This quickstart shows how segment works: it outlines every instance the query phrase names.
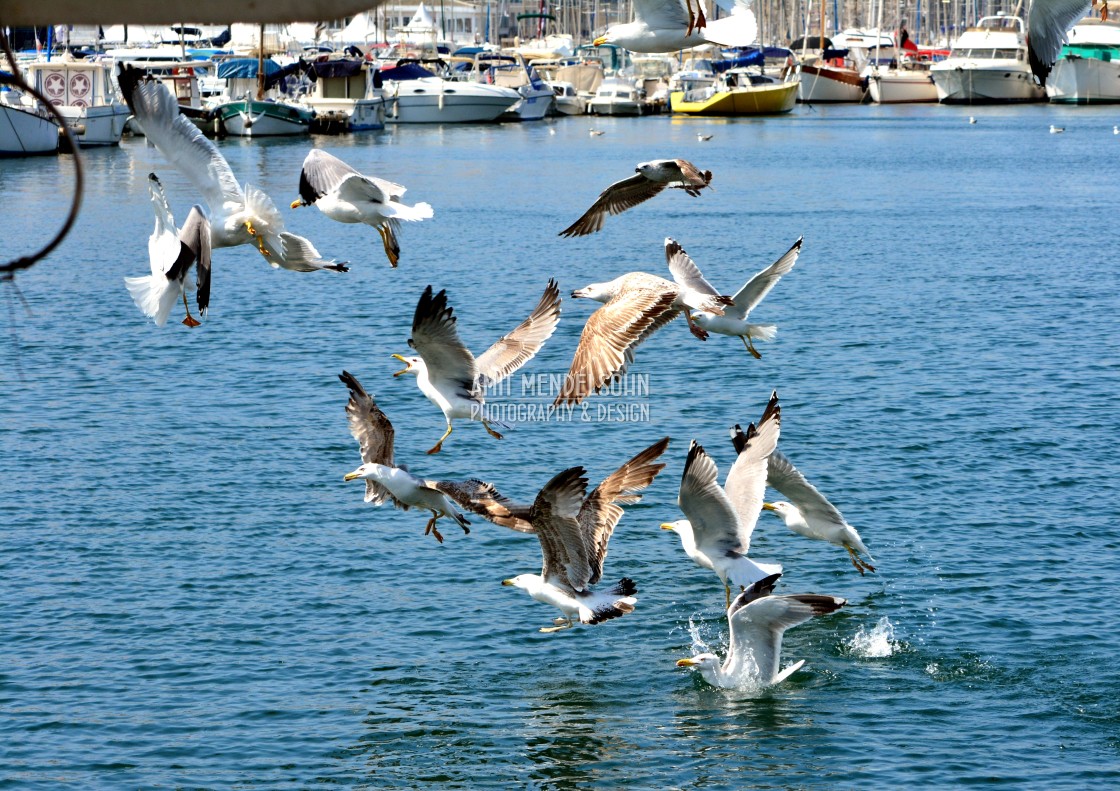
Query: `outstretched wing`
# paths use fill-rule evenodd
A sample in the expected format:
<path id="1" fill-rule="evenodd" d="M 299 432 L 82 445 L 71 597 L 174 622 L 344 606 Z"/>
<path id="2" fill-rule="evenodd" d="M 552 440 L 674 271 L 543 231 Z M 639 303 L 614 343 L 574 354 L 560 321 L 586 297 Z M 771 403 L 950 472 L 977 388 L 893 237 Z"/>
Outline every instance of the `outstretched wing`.
<path id="1" fill-rule="evenodd" d="M 243 192 L 226 160 L 196 126 L 180 114 L 176 99 L 161 82 L 149 76 L 141 69 L 120 64 L 118 80 L 123 95 L 130 109 L 143 128 L 147 139 L 177 168 L 185 175 L 202 195 L 212 215 L 223 218 L 245 203 Z"/>
<path id="2" fill-rule="evenodd" d="M 564 585 L 574 591 L 582 591 L 587 587 L 591 572 L 578 515 L 583 503 L 588 481 L 583 467 L 572 467 L 554 476 L 537 495 L 530 512 L 531 520 L 542 547 L 543 563 L 541 576 L 549 583 Z"/>
<path id="3" fill-rule="evenodd" d="M 803 237 L 799 237 L 791 248 L 772 264 L 754 275 L 733 297 L 734 305 L 726 309 L 726 314 L 734 318 L 743 319 L 769 292 L 783 275 L 791 270 L 796 262 L 800 253 Z"/>
<path id="4" fill-rule="evenodd" d="M 817 522 L 830 523 L 840 527 L 847 523 L 840 511 L 804 477 L 802 473 L 779 451 L 775 451 L 770 456 L 767 473 L 767 484 L 788 498 L 810 523 Z"/>
<path id="5" fill-rule="evenodd" d="M 653 197 L 666 188 L 666 184 L 652 181 L 639 173 L 615 183 L 604 190 L 588 210 L 574 223 L 559 234 L 566 237 L 587 235 L 601 230 L 607 214 L 616 215 L 635 206 Z"/>
<path id="6" fill-rule="evenodd" d="M 607 553 L 608 542 L 623 512 L 619 504 L 631 504 L 640 501 L 641 497 L 638 493 L 650 485 L 659 472 L 664 468 L 665 463 L 654 463 L 668 447 L 671 438 L 665 437 L 633 457 L 600 483 L 581 506 L 578 518 L 583 534 L 591 569 L 589 584 L 595 584 L 601 578 L 603 563 Z"/>
<path id="7" fill-rule="evenodd" d="M 183 244 L 191 250 L 196 264 L 196 273 L 197 285 L 196 298 L 199 312 L 203 314 L 207 312 L 210 293 L 211 269 L 211 230 L 209 220 L 202 206 L 195 204 L 189 213 L 179 233 L 179 238 Z"/>
<path id="8" fill-rule="evenodd" d="M 670 29 L 677 28 L 686 29 L 689 22 L 688 14 L 681 0 L 634 0 L 633 5 L 634 21 L 644 22 L 650 29 Z"/>
<path id="9" fill-rule="evenodd" d="M 682 476 L 678 497 L 678 505 L 692 526 L 697 548 L 708 557 L 723 557 L 733 552 L 745 554 L 747 550 L 741 543 L 738 527 L 738 518 L 731 501 L 717 482 L 718 469 L 715 463 L 698 442 L 692 440 Z"/>
<path id="10" fill-rule="evenodd" d="M 1090 13 L 1093 3 L 1088 0 L 1035 0 L 1031 4 L 1027 22 L 1028 59 L 1032 71 L 1044 88 L 1050 72 L 1068 38 L 1068 32 L 1075 22 Z"/>
<path id="11" fill-rule="evenodd" d="M 781 647 L 784 631 L 817 616 L 833 612 L 846 604 L 846 600 L 836 597 L 811 594 L 765 596 L 738 607 L 738 598 L 729 609 L 730 639 L 729 655 L 737 668 L 727 668 L 729 672 L 738 674 L 746 663 L 753 662 L 762 683 L 771 683 L 779 674 Z"/>
<path id="12" fill-rule="evenodd" d="M 480 516 L 496 524 L 524 533 L 533 533 L 535 529 L 529 519 L 530 506 L 516 504 L 498 492 L 492 484 L 476 479 L 470 479 L 465 481 L 425 481 L 426 485 L 434 488 L 449 496 L 464 509 Z"/>
<path id="13" fill-rule="evenodd" d="M 653 289 L 627 289 L 598 309 L 587 319 L 562 390 L 554 404 L 577 404 L 606 385 L 611 379 L 622 372 L 633 359 L 632 350 L 654 330 L 671 320 L 676 314 L 672 307 L 676 292 Z"/>
<path id="14" fill-rule="evenodd" d="M 501 338 L 477 358 L 476 362 L 482 386 L 496 385 L 520 368 L 534 356 L 553 333 L 559 321 L 561 300 L 558 285 L 555 279 L 550 279 L 537 305 L 531 314 L 511 332 Z"/>
<path id="15" fill-rule="evenodd" d="M 447 302 L 446 292 L 442 290 L 434 295 L 430 284 L 422 294 L 414 314 L 410 344 L 422 357 L 433 385 L 442 392 L 456 393 L 465 399 L 476 395 L 478 374 L 476 360 L 459 338 L 456 325 L 457 320 Z"/>
<path id="16" fill-rule="evenodd" d="M 725 489 L 737 516 L 738 534 L 744 553 L 748 551 L 753 531 L 763 504 L 767 479 L 768 459 L 775 452 L 780 432 L 780 408 L 776 391 L 771 397 L 757 426 L 751 423 L 746 432 L 747 447 L 737 457 L 726 478 Z"/>
<path id="17" fill-rule="evenodd" d="M 393 456 L 394 430 L 392 424 L 355 377 L 344 370 L 338 377 L 349 389 L 350 397 L 346 407 L 350 433 L 358 442 L 363 463 L 376 463 L 389 467 L 393 466 Z M 400 507 L 389 491 L 379 483 L 367 479 L 365 501 L 380 505 L 390 498 Z"/>

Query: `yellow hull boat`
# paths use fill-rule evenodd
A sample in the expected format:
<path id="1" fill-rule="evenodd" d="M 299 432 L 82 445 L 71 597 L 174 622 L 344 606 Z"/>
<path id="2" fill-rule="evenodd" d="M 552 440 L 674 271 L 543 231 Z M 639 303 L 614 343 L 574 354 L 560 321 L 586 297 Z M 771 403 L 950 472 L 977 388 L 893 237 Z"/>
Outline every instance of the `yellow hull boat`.
<path id="1" fill-rule="evenodd" d="M 670 95 L 671 112 L 700 115 L 756 115 L 785 113 L 791 111 L 796 103 L 799 80 L 793 79 L 786 82 L 735 87 L 717 90 L 705 96 L 703 92 L 675 92 Z"/>

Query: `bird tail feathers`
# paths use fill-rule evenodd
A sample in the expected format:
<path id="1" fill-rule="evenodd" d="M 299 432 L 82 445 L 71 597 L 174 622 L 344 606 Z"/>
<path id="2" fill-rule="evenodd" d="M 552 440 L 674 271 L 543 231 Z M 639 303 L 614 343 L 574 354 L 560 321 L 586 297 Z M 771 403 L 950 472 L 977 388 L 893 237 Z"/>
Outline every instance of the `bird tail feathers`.
<path id="1" fill-rule="evenodd" d="M 703 31 L 704 37 L 710 42 L 726 46 L 747 46 L 756 42 L 758 30 L 757 22 L 753 11 L 749 10 L 750 3 L 737 0 L 730 16 L 717 20 L 710 21 Z"/>
<path id="2" fill-rule="evenodd" d="M 579 610 L 581 622 L 588 625 L 594 625 L 609 620 L 621 617 L 634 611 L 637 600 L 632 595 L 612 600 L 608 597 L 602 597 L 590 608 L 581 604 Z"/>
<path id="3" fill-rule="evenodd" d="M 400 203 L 393 202 L 385 204 L 386 214 L 395 219 L 406 221 L 419 221 L 432 218 L 435 215 L 433 209 L 429 203 L 420 203 L 410 206 Z"/>
<path id="4" fill-rule="evenodd" d="M 775 574 L 782 574 L 782 568 L 780 564 L 757 562 L 746 556 L 740 556 L 735 561 L 728 574 L 729 580 L 732 584 L 746 588 L 758 581 Z"/>
<path id="5" fill-rule="evenodd" d="M 775 340 L 778 330 L 778 326 L 771 324 L 749 324 L 748 329 L 751 340 L 770 342 Z"/>
<path id="6" fill-rule="evenodd" d="M 163 273 L 153 274 L 147 276 L 123 278 L 134 302 L 144 315 L 152 319 L 157 326 L 164 326 L 181 293 L 181 283 L 176 280 L 170 280 Z"/>
<path id="7" fill-rule="evenodd" d="M 773 685 L 783 681 L 799 669 L 805 664 L 805 660 L 801 660 L 789 666 L 776 675 L 772 683 Z"/>

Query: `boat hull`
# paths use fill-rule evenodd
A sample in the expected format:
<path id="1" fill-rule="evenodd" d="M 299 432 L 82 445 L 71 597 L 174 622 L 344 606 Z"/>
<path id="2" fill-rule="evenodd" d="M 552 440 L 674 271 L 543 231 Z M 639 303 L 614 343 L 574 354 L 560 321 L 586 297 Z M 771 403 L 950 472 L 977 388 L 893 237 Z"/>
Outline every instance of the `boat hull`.
<path id="1" fill-rule="evenodd" d="M 674 92 L 670 98 L 671 112 L 696 115 L 755 115 L 778 114 L 789 112 L 795 105 L 800 81 L 794 80 L 788 82 L 766 85 L 759 85 L 716 92 L 707 98 L 694 101 L 686 100 L 685 92 Z"/>
<path id="2" fill-rule="evenodd" d="M 438 79 L 423 78 L 399 82 L 391 90 L 386 82 L 387 94 L 393 98 L 393 104 L 386 118 L 387 122 L 400 124 L 427 123 L 466 123 L 494 121 L 522 98 L 515 90 L 503 87 L 469 83 L 447 82 Z"/>
<path id="3" fill-rule="evenodd" d="M 880 104 L 915 103 L 934 103 L 938 101 L 937 89 L 927 72 L 885 72 L 869 75 L 869 94 L 873 102 Z"/>
<path id="4" fill-rule="evenodd" d="M 531 86 L 526 86 L 518 90 L 522 98 L 501 116 L 501 120 L 524 121 L 541 120 L 548 114 L 553 105 L 554 95 L 551 89 L 546 88 L 536 89 Z"/>
<path id="5" fill-rule="evenodd" d="M 76 106 L 55 107 L 66 120 L 72 134 L 81 147 L 110 146 L 119 144 L 131 113 L 123 103 L 88 107 Z"/>
<path id="6" fill-rule="evenodd" d="M 1013 103 L 1041 101 L 1045 99 L 1045 91 L 1037 82 L 1025 63 L 1014 61 L 970 68 L 966 65 L 951 66 L 946 60 L 930 69 L 940 103 L 950 104 Z"/>
<path id="7" fill-rule="evenodd" d="M 1047 81 L 1046 91 L 1050 102 L 1072 104 L 1111 104 L 1120 103 L 1120 61 L 1106 61 L 1096 58 L 1088 58 L 1076 56 L 1064 56 L 1056 63 Z"/>
<path id="8" fill-rule="evenodd" d="M 58 153 L 60 129 L 55 122 L 29 110 L 0 104 L 0 156 L 23 156 Z"/>
<path id="9" fill-rule="evenodd" d="M 347 131 L 364 131 L 384 129 L 386 112 L 386 100 L 381 96 L 373 98 L 358 99 L 308 98 L 304 99 L 304 103 L 317 115 L 338 114 L 346 119 L 345 126 Z"/>
<path id="10" fill-rule="evenodd" d="M 313 111 L 278 102 L 250 101 L 238 101 L 224 104 L 215 109 L 214 113 L 220 120 L 225 134 L 232 136 L 254 137 L 303 135 L 309 133 L 310 124 L 314 117 Z"/>
<path id="11" fill-rule="evenodd" d="M 809 103 L 860 103 L 866 96 L 866 84 L 855 70 L 804 64 L 801 68 L 800 82 L 798 92 L 798 101 Z"/>

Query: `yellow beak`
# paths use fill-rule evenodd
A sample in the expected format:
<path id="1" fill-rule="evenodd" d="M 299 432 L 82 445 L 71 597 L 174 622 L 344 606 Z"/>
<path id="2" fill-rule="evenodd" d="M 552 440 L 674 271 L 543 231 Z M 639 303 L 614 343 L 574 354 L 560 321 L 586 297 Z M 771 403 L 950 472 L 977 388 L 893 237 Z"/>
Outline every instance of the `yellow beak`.
<path id="1" fill-rule="evenodd" d="M 663 530 L 674 530 L 675 528 L 673 524 L 669 523 L 662 523 L 659 527 Z"/>
<path id="2" fill-rule="evenodd" d="M 690 658 L 684 658 L 677 661 L 676 664 L 677 667 L 687 667 L 692 666 L 698 664 L 694 659 Z"/>
<path id="3" fill-rule="evenodd" d="M 772 503 L 765 503 L 761 506 L 762 510 L 775 511 L 777 510 Z"/>
<path id="4" fill-rule="evenodd" d="M 398 354 L 394 354 L 390 357 L 397 359 L 402 362 L 407 366 L 403 369 L 394 373 L 393 376 L 396 377 L 401 375 L 407 372 L 411 369 L 411 364 L 402 356 Z"/>
<path id="5" fill-rule="evenodd" d="M 291 202 L 290 207 L 292 209 L 296 209 L 303 205 L 301 200 L 298 199 Z"/>
<path id="6" fill-rule="evenodd" d="M 358 478 L 361 476 L 356 472 L 352 472 L 345 475 L 343 481 L 350 481 Z"/>
<path id="7" fill-rule="evenodd" d="M 513 586 L 515 582 L 511 579 L 505 579 L 507 580 L 503 580 L 501 584 L 504 586 Z"/>
<path id="8" fill-rule="evenodd" d="M 599 37 L 593 40 L 593 46 L 599 46 L 603 44 L 607 41 L 606 37 Z"/>

